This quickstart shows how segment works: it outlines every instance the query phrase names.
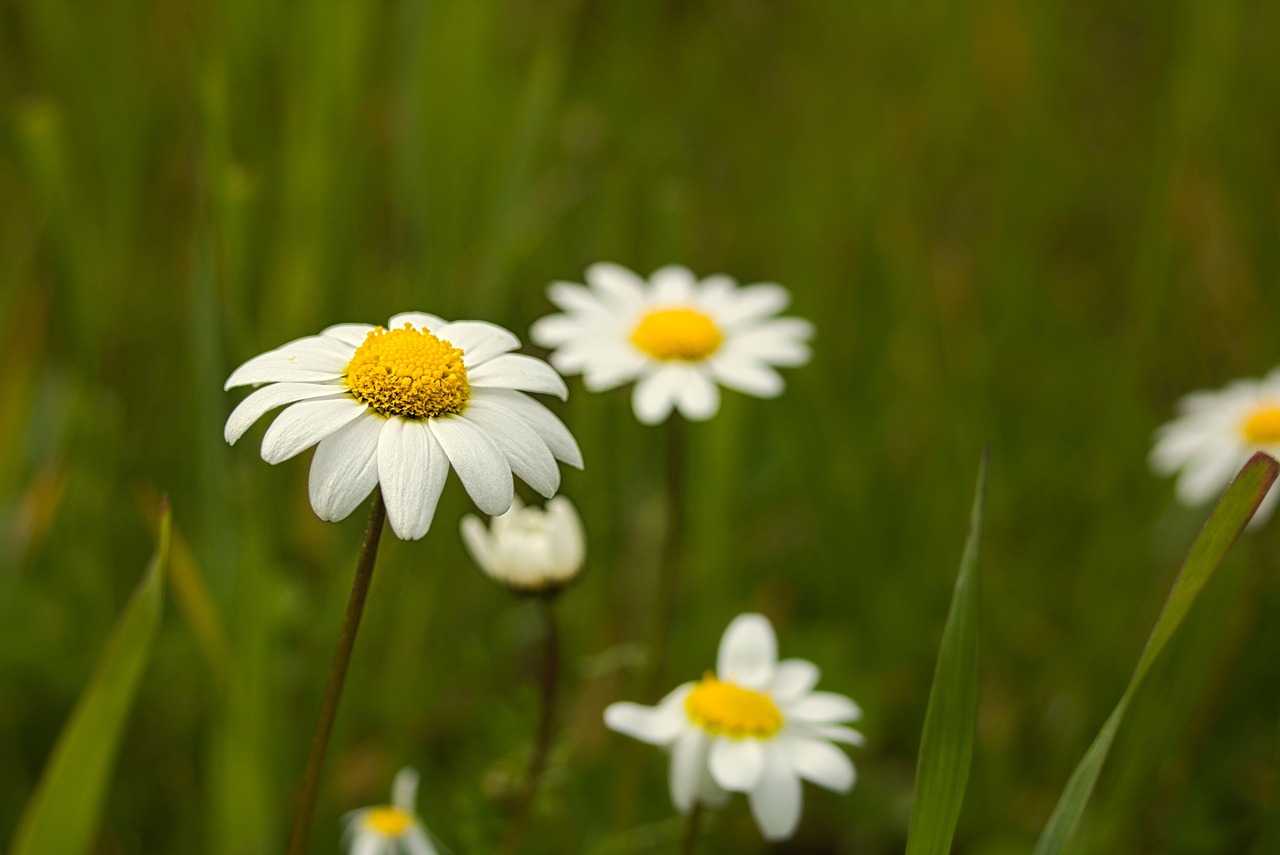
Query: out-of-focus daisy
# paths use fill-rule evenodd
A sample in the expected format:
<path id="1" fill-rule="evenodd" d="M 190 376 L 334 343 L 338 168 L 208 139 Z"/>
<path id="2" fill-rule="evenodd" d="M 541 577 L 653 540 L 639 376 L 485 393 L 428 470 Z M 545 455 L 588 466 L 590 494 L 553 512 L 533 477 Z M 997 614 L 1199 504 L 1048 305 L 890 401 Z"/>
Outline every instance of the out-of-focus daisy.
<path id="1" fill-rule="evenodd" d="M 1158 429 L 1149 461 L 1152 470 L 1161 475 L 1177 474 L 1176 495 L 1183 504 L 1196 505 L 1216 499 L 1255 451 L 1264 451 L 1273 456 L 1280 456 L 1280 368 L 1261 380 L 1238 380 L 1218 391 L 1199 391 L 1184 396 L 1177 404 L 1178 417 Z M 1253 519 L 1256 524 L 1268 518 L 1274 509 L 1279 491 L 1272 490 L 1264 498 Z"/>
<path id="2" fill-rule="evenodd" d="M 530 330 L 533 341 L 554 350 L 551 363 L 564 374 L 583 374 L 587 390 L 602 391 L 636 380 L 632 406 L 639 421 L 654 425 L 666 420 L 674 407 L 691 420 L 709 420 L 719 408 L 719 384 L 762 398 L 776 397 L 785 385 L 775 366 L 799 366 L 809 361 L 813 325 L 804 319 L 775 316 L 789 304 L 789 293 L 778 284 L 764 283 L 740 287 L 733 278 L 719 274 L 699 281 L 685 266 L 667 266 L 655 271 L 647 282 L 629 269 L 610 263 L 596 263 L 586 270 L 587 287 L 562 281 L 551 284 L 548 298 L 564 312 L 539 319 Z"/>
<path id="3" fill-rule="evenodd" d="M 350 855 L 437 855 L 437 851 L 431 843 L 423 826 L 416 813 L 416 793 L 419 777 L 417 771 L 406 767 L 399 772 L 394 780 L 391 804 L 368 807 L 351 812 L 345 816 L 346 829 L 344 837 Z"/>
<path id="4" fill-rule="evenodd" d="M 572 503 L 564 496 L 556 496 L 547 503 L 545 510 L 522 505 L 518 497 L 514 498 L 510 510 L 494 518 L 489 528 L 475 515 L 466 515 L 461 522 L 463 540 L 475 561 L 488 576 L 520 593 L 551 593 L 561 588 L 577 576 L 582 567 L 585 555 L 585 539 L 581 521 Z"/>
<path id="5" fill-rule="evenodd" d="M 310 503 L 319 517 L 332 521 L 344 519 L 379 485 L 392 529 L 402 539 L 418 539 L 428 531 L 449 469 L 453 468 L 475 504 L 487 514 L 504 514 L 513 499 L 513 472 L 544 496 L 553 496 L 561 482 L 557 459 L 581 469 L 582 458 L 575 440 L 560 420 L 525 391 L 568 396 L 563 380 L 547 363 L 529 356 L 511 353 L 520 344 L 516 336 L 501 327 L 481 321 L 445 321 L 433 315 L 413 312 L 392 316 L 386 328 L 362 324 L 340 324 L 255 357 L 234 370 L 225 387 L 268 384 L 250 394 L 232 412 L 225 426 L 225 439 L 232 444 L 259 418 L 274 408 L 289 405 L 264 433 L 262 459 L 275 465 L 316 444 L 309 480 Z"/>
<path id="6" fill-rule="evenodd" d="M 733 620 L 721 640 L 716 671 L 677 688 L 653 708 L 623 701 L 609 705 L 604 714 L 606 724 L 616 731 L 671 750 L 670 787 L 674 806 L 687 814 L 697 801 L 709 806 L 723 806 L 730 792 L 747 792 L 754 817 L 767 840 L 783 840 L 793 835 L 802 813 L 802 779 L 839 792 L 847 792 L 855 782 L 855 769 L 846 755 L 831 743 L 863 744 L 862 734 L 842 724 L 859 719 L 861 711 L 851 699 L 838 694 L 814 691 L 820 672 L 813 663 L 798 659 L 777 660 L 775 632 L 767 619 L 757 614 L 743 614 Z"/>

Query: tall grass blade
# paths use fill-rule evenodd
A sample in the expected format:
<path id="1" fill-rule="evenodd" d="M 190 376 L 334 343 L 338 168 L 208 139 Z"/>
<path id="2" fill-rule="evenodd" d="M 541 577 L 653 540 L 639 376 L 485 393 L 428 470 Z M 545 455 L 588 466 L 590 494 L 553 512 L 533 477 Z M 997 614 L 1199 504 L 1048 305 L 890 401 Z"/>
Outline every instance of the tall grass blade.
<path id="1" fill-rule="evenodd" d="M 1237 537 L 1254 514 L 1280 471 L 1280 464 L 1260 451 L 1250 459 L 1221 498 L 1192 546 L 1128 685 L 1119 702 L 1071 777 L 1037 844 L 1034 855 L 1057 855 L 1064 852 L 1085 810 L 1120 723 L 1134 694 L 1156 659 L 1222 561 Z"/>
<path id="2" fill-rule="evenodd" d="M 971 759 L 977 711 L 978 595 L 977 565 L 983 517 L 989 452 L 984 454 L 980 466 L 968 532 L 941 645 L 923 729 L 917 771 L 913 809 L 908 830 L 907 855 L 945 855 L 949 850 L 964 797 Z"/>
<path id="3" fill-rule="evenodd" d="M 166 503 L 162 514 L 156 551 L 143 579 L 118 622 L 71 717 L 61 733 L 35 791 L 22 816 L 10 855 L 82 855 L 91 849 L 120 740 L 142 673 L 147 663 L 161 615 L 169 550 L 170 512 Z"/>

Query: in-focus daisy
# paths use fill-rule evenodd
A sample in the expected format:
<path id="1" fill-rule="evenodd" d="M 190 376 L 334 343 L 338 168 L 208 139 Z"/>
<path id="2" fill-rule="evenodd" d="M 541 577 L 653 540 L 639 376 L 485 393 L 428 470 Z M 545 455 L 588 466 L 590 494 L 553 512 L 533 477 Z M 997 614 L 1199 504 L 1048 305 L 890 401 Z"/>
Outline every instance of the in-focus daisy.
<path id="1" fill-rule="evenodd" d="M 662 423 L 674 408 L 691 420 L 709 420 L 719 408 L 719 385 L 767 399 L 781 394 L 785 384 L 774 366 L 799 366 L 809 361 L 813 325 L 804 319 L 775 316 L 789 304 L 789 293 L 778 284 L 764 283 L 740 287 L 733 278 L 719 274 L 699 281 L 685 266 L 667 266 L 655 271 L 647 282 L 625 267 L 601 262 L 586 269 L 587 287 L 562 281 L 551 284 L 548 296 L 564 313 L 544 317 L 533 324 L 530 335 L 537 344 L 554 349 L 550 362 L 563 374 L 583 374 L 587 390 L 602 391 L 636 380 L 632 405 L 637 418 L 645 424 Z"/>
<path id="2" fill-rule="evenodd" d="M 518 497 L 514 498 L 510 510 L 494 518 L 489 528 L 475 515 L 465 515 L 461 524 L 463 540 L 475 561 L 487 575 L 515 591 L 539 594 L 557 591 L 577 576 L 582 567 L 585 555 L 585 539 L 581 521 L 572 503 L 564 496 L 556 496 L 547 503 L 545 510 L 522 505 Z"/>
<path id="3" fill-rule="evenodd" d="M 747 792 L 753 815 L 767 840 L 784 840 L 794 833 L 802 812 L 801 779 L 844 793 L 854 785 L 856 771 L 847 756 L 831 743 L 863 744 L 863 735 L 841 723 L 858 720 L 862 712 L 852 700 L 839 694 L 813 691 L 820 674 L 814 663 L 798 659 L 777 660 L 775 632 L 767 619 L 759 614 L 743 614 L 733 620 L 721 640 L 716 672 L 676 688 L 654 708 L 627 702 L 614 703 L 605 710 L 605 722 L 611 729 L 671 750 L 670 787 L 675 808 L 685 814 L 698 802 L 710 806 L 723 806 L 730 792 Z"/>
<path id="4" fill-rule="evenodd" d="M 581 469 L 582 459 L 577 444 L 561 420 L 524 392 L 568 396 L 563 380 L 548 364 L 530 356 L 511 353 L 521 343 L 509 330 L 481 321 L 447 322 L 433 315 L 413 312 L 393 316 L 386 327 L 344 323 L 257 356 L 233 371 L 225 386 L 262 385 L 237 406 L 226 422 L 225 439 L 232 444 L 258 419 L 274 408 L 288 405 L 265 432 L 261 451 L 263 459 L 274 465 L 316 445 L 308 488 L 313 509 L 324 520 L 344 519 L 379 485 L 392 529 L 402 539 L 420 539 L 429 529 L 448 471 L 453 468 L 473 501 L 484 513 L 502 514 L 512 505 L 514 473 L 544 496 L 553 496 L 561 481 L 556 459 Z"/>
<path id="5" fill-rule="evenodd" d="M 419 777 L 417 771 L 406 767 L 399 772 L 394 780 L 391 804 L 369 807 L 350 812 L 345 818 L 346 828 L 344 838 L 350 855 L 437 855 L 437 851 L 431 843 L 423 826 L 416 814 L 416 793 Z"/>
<path id="6" fill-rule="evenodd" d="M 1261 380 L 1238 380 L 1217 391 L 1199 391 L 1186 395 L 1177 404 L 1178 416 L 1158 430 L 1149 461 L 1152 470 L 1161 475 L 1178 474 L 1176 493 L 1182 504 L 1197 505 L 1216 499 L 1255 451 L 1264 451 L 1273 456 L 1280 455 L 1280 368 Z M 1272 490 L 1265 496 L 1252 521 L 1256 523 L 1266 520 L 1274 509 L 1280 491 Z"/>

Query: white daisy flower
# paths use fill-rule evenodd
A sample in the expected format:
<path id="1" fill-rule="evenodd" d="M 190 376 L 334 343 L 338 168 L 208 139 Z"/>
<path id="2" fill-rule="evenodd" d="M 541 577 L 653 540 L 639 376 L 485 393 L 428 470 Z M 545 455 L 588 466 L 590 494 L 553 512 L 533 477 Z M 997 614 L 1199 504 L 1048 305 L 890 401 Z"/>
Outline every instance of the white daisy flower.
<path id="1" fill-rule="evenodd" d="M 348 813 L 344 819 L 346 826 L 344 837 L 350 855 L 438 855 L 416 813 L 416 793 L 419 777 L 417 771 L 406 767 L 397 774 L 393 784 L 392 804 L 364 808 Z"/>
<path id="2" fill-rule="evenodd" d="M 1219 391 L 1199 391 L 1186 395 L 1177 404 L 1179 416 L 1159 429 L 1149 459 L 1150 468 L 1159 475 L 1178 475 L 1175 494 L 1186 505 L 1199 505 L 1217 498 L 1255 451 L 1263 451 L 1273 456 L 1280 456 L 1280 368 L 1261 380 L 1237 380 Z M 1253 518 L 1255 524 L 1270 517 L 1280 492 L 1272 490 L 1267 494 Z"/>
<path id="3" fill-rule="evenodd" d="M 687 814 L 697 802 L 713 807 L 725 804 L 729 792 L 747 792 L 752 812 L 764 836 L 771 841 L 789 838 L 797 828 L 802 810 L 801 778 L 843 794 L 853 786 L 856 775 L 852 762 L 832 742 L 863 745 L 863 735 L 841 723 L 858 720 L 861 709 L 845 695 L 813 691 L 820 674 L 814 663 L 798 659 L 777 660 L 775 633 L 768 619 L 755 613 L 735 617 L 722 638 L 715 673 L 676 688 L 654 708 L 627 702 L 613 703 L 604 712 L 605 723 L 613 730 L 671 750 L 670 789 L 676 810 Z"/>
<path id="4" fill-rule="evenodd" d="M 510 588 L 523 593 L 549 593 L 561 588 L 577 576 L 585 559 L 585 538 L 581 521 L 572 503 L 561 495 L 547 502 L 545 510 L 523 505 L 516 496 L 509 511 L 493 518 L 490 529 L 475 515 L 466 515 L 461 522 L 463 540 L 476 563 L 487 575 Z"/>
<path id="5" fill-rule="evenodd" d="M 602 391 L 636 380 L 632 409 L 643 424 L 658 424 L 667 419 L 674 407 L 690 420 L 707 420 L 719 410 L 719 384 L 762 398 L 777 397 L 785 385 L 775 366 L 799 366 L 809 361 L 813 324 L 800 318 L 775 316 L 789 304 L 790 294 L 778 284 L 764 283 L 740 287 L 730 276 L 716 275 L 698 281 L 688 268 L 669 265 L 654 272 L 648 282 L 626 268 L 610 263 L 596 263 L 586 270 L 589 287 L 565 282 L 554 282 L 548 289 L 549 298 L 565 313 L 546 316 L 534 323 L 530 335 L 537 344 L 554 349 L 550 362 L 563 374 L 583 374 L 587 390 Z"/>
<path id="6" fill-rule="evenodd" d="M 558 418 L 524 392 L 568 395 L 562 378 L 544 361 L 512 352 L 520 341 L 506 329 L 481 321 L 446 322 L 433 315 L 412 312 L 393 316 L 385 328 L 362 324 L 340 324 L 255 357 L 234 370 L 225 387 L 266 384 L 249 395 L 233 410 L 225 426 L 226 441 L 234 444 L 255 421 L 274 408 L 290 404 L 267 429 L 260 448 L 263 459 L 274 465 L 316 445 L 309 476 L 310 503 L 318 516 L 329 521 L 343 520 L 379 485 L 393 531 L 402 539 L 420 539 L 428 530 L 451 466 L 474 502 L 485 514 L 502 514 L 512 505 L 514 473 L 545 497 L 553 496 L 561 481 L 556 459 L 581 469 L 582 457 L 574 438 Z"/>

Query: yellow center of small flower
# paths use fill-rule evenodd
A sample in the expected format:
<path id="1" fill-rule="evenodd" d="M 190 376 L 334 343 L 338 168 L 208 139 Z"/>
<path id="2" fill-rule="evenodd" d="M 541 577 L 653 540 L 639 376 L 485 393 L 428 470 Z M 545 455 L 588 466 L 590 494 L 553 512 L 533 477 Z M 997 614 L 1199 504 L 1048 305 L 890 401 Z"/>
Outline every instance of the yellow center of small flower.
<path id="1" fill-rule="evenodd" d="M 383 415 L 422 419 L 461 412 L 470 394 L 462 350 L 424 330 L 417 330 L 407 322 L 403 328 L 387 331 L 380 327 L 372 330 L 346 367 L 345 382 L 355 397 Z"/>
<path id="2" fill-rule="evenodd" d="M 413 822 L 413 816 L 408 812 L 401 809 L 389 806 L 369 808 L 364 817 L 363 821 L 367 829 L 389 837 L 397 837 L 407 832 Z"/>
<path id="3" fill-rule="evenodd" d="M 631 334 L 631 342 L 638 348 L 656 359 L 668 360 L 699 361 L 712 355 L 723 343 L 723 335 L 713 320 L 703 312 L 687 307 L 679 307 L 654 310 L 643 317 Z"/>
<path id="4" fill-rule="evenodd" d="M 714 675 L 708 673 L 695 687 L 685 700 L 685 710 L 691 721 L 712 735 L 723 735 L 735 738 L 767 738 L 777 733 L 783 725 L 783 716 L 771 698 L 763 693 L 741 687 L 735 684 L 721 681 Z"/>
<path id="5" fill-rule="evenodd" d="M 1242 432 L 1245 438 L 1249 443 L 1257 445 L 1267 445 L 1280 443 L 1280 407 L 1275 404 L 1267 404 L 1258 408 L 1245 419 L 1241 427 Z"/>

